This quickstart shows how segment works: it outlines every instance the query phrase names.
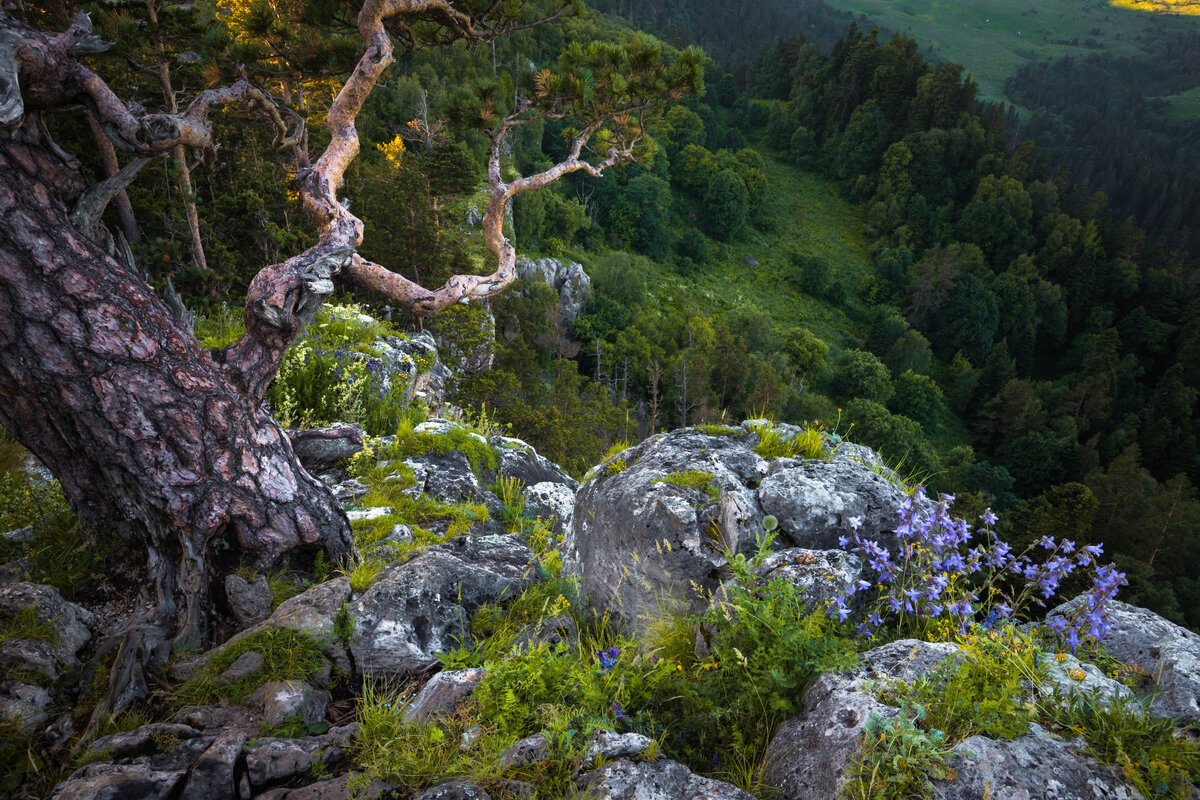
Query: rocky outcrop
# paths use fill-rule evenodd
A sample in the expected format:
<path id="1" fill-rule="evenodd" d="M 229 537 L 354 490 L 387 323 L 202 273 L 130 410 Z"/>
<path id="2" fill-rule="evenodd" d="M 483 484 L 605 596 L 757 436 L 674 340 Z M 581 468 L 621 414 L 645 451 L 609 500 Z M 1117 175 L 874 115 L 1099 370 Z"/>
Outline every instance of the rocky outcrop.
<path id="1" fill-rule="evenodd" d="M 328 692 L 317 689 L 301 681 L 274 681 L 262 684 L 247 700 L 245 705 L 258 715 L 265 730 L 281 726 L 286 720 L 297 719 L 307 726 L 324 720 L 330 697 Z"/>
<path id="2" fill-rule="evenodd" d="M 549 258 L 534 260 L 518 256 L 516 263 L 518 278 L 531 282 L 539 282 L 547 284 L 559 293 L 559 321 L 569 330 L 591 294 L 591 280 L 580 264 L 575 262 L 565 263 L 559 259 Z"/>
<path id="3" fill-rule="evenodd" d="M 960 652 L 956 645 L 900 640 L 864 653 L 858 666 L 842 672 L 822 674 L 805 693 L 798 713 L 778 728 L 767 750 L 765 782 L 785 800 L 827 800 L 838 796 L 847 780 L 846 771 L 861 749 L 863 735 L 871 716 L 887 721 L 900 711 L 877 700 L 872 690 L 880 681 L 897 680 L 910 683 L 933 669 L 951 669 Z M 995 740 L 981 736 L 972 736 L 951 749 L 947 761 L 954 777 L 935 782 L 934 796 L 962 800 L 983 800 L 987 798 L 1082 800 L 1131 800 L 1142 796 L 1124 786 L 1118 773 L 1083 754 L 1087 748 L 1080 742 L 1062 741 L 1032 723 L 1028 733 L 1011 740 Z"/>
<path id="4" fill-rule="evenodd" d="M 1154 679 L 1150 686 L 1150 710 L 1160 716 L 1196 721 L 1200 719 L 1200 635 L 1179 626 L 1148 610 L 1117 601 L 1108 603 L 1107 618 L 1110 627 L 1104 641 L 1104 646 L 1109 655 L 1125 664 L 1135 666 Z M 1085 600 L 1082 596 L 1059 606 L 1048 612 L 1047 621 L 1056 616 L 1069 615 Z"/>
<path id="5" fill-rule="evenodd" d="M 898 509 L 905 496 L 900 488 L 870 466 L 871 450 L 849 450 L 825 460 L 782 458 L 771 461 L 754 452 L 761 435 L 756 425 L 747 430 L 729 429 L 729 435 L 714 435 L 692 428 L 653 437 L 597 466 L 577 494 L 571 523 L 564 540 L 564 561 L 569 571 L 579 577 L 581 589 L 599 609 L 638 629 L 669 606 L 703 610 L 705 602 L 697 591 L 710 593 L 728 577 L 725 552 L 748 554 L 754 551 L 766 515 L 778 519 L 777 547 L 797 547 L 812 551 L 837 547 L 837 538 L 850 533 L 849 518 L 859 517 L 863 535 L 888 541 L 899 522 Z M 779 425 L 774 431 L 785 440 L 801 432 L 799 428 Z M 814 602 L 823 601 L 836 587 L 827 585 L 812 592 Z"/>
<path id="6" fill-rule="evenodd" d="M 256 791 L 261 791 L 301 775 L 310 774 L 316 769 L 329 768 L 345 760 L 347 756 L 347 749 L 357 733 L 357 724 L 330 729 L 326 734 L 298 739 L 265 737 L 256 739 L 246 754 L 246 769 L 249 782 Z"/>
<path id="7" fill-rule="evenodd" d="M 444 404 L 446 387 L 453 375 L 441 360 L 437 345 L 431 333 L 426 331 L 404 337 L 384 337 L 373 345 L 377 355 L 368 357 L 380 368 L 371 372 L 379 389 L 386 392 L 397 386 L 403 387 L 408 401 L 421 401 L 430 409 L 440 408 Z"/>
<path id="8" fill-rule="evenodd" d="M 1134 789 L 1126 787 L 1119 778 L 1119 769 L 1106 767 L 1082 754 L 1086 749 L 1082 742 L 1069 742 L 1053 737 L 1034 723 L 1030 733 L 1012 740 L 995 740 L 980 736 L 969 737 L 953 749 L 947 763 L 955 774 L 955 779 L 935 782 L 936 796 L 948 800 L 983 800 L 987 798 L 1004 798 L 1010 800 L 1141 800 L 1143 796 Z"/>
<path id="9" fill-rule="evenodd" d="M 487 441 L 495 450 L 500 461 L 499 472 L 503 477 L 519 479 L 527 488 L 542 483 L 560 484 L 574 490 L 578 488 L 578 482 L 569 475 L 560 467 L 537 453 L 532 446 L 519 439 L 501 436 L 493 436 Z"/>
<path id="10" fill-rule="evenodd" d="M 856 460 L 838 454 L 826 462 L 783 458 L 772 463 L 770 473 L 758 487 L 757 496 L 762 512 L 777 517 L 781 535 L 796 546 L 814 549 L 836 548 L 839 538 L 849 533 L 847 522 L 851 517 L 861 520 L 860 535 L 867 538 L 894 544 L 892 533 L 899 522 L 898 510 L 906 495 L 899 486 Z"/>
<path id="11" fill-rule="evenodd" d="M 410 560 L 384 569 L 371 587 L 349 605 L 349 614 L 354 626 L 349 648 L 358 672 L 375 679 L 400 678 L 436 665 L 437 653 L 470 646 L 470 613 L 485 603 L 515 597 L 536 575 L 535 557 L 519 535 L 479 537 L 462 537 L 428 548 Z"/>
<path id="12" fill-rule="evenodd" d="M 348 459 L 363 449 L 364 435 L 361 427 L 356 424 L 337 424 L 324 428 L 286 431 L 294 452 L 303 466 L 312 473 L 332 467 Z"/>

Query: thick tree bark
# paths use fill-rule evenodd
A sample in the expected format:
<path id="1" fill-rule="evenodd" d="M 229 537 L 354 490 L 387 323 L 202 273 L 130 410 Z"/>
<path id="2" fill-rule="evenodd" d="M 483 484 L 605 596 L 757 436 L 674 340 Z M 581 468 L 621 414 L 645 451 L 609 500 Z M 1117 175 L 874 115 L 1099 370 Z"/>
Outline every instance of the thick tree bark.
<path id="1" fill-rule="evenodd" d="M 200 645 L 208 629 L 213 582 L 238 559 L 259 567 L 277 564 L 292 554 L 324 548 L 335 562 L 351 551 L 349 524 L 329 491 L 300 466 L 283 431 L 259 407 L 260 399 L 233 386 L 223 368 L 134 271 L 73 228 L 68 208 L 82 188 L 76 169 L 52 147 L 34 120 L 15 132 L 0 133 L 0 397 L 0 421 L 55 473 L 83 522 L 145 545 L 156 586 L 156 603 L 175 621 L 177 644 Z"/>

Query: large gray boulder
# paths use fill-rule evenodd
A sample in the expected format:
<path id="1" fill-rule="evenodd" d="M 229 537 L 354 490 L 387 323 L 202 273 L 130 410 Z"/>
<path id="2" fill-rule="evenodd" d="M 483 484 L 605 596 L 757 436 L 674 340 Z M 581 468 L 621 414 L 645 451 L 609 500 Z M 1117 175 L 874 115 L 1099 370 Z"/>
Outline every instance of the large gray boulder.
<path id="1" fill-rule="evenodd" d="M 405 721 L 416 723 L 426 723 L 440 717 L 447 718 L 452 716 L 459 704 L 471 696 L 487 674 L 482 668 L 469 668 L 458 670 L 442 671 L 433 676 L 410 701 L 404 712 Z"/>
<path id="2" fill-rule="evenodd" d="M 757 494 L 763 513 L 777 517 L 781 535 L 799 547 L 821 549 L 837 547 L 839 538 L 849 533 L 847 522 L 852 516 L 861 520 L 860 534 L 865 538 L 894 544 L 893 532 L 900 521 L 898 510 L 907 495 L 899 486 L 858 461 L 838 454 L 828 461 L 781 459 L 772 464 L 771 473 L 760 484 Z"/>
<path id="3" fill-rule="evenodd" d="M 247 775 L 253 787 L 258 791 L 321 768 L 318 763 L 327 768 L 347 758 L 347 749 L 358 730 L 357 725 L 349 725 L 331 729 L 323 735 L 295 739 L 262 737 L 255 740 L 246 754 Z"/>
<path id="4" fill-rule="evenodd" d="M 497 453 L 500 462 L 499 471 L 500 475 L 506 478 L 515 478 L 530 487 L 540 483 L 562 484 L 573 490 L 578 488 L 578 482 L 569 475 L 560 467 L 537 453 L 533 447 L 522 440 L 503 436 L 493 436 L 488 441 Z"/>
<path id="5" fill-rule="evenodd" d="M 386 568 L 371 587 L 350 604 L 349 612 L 354 628 L 349 645 L 356 667 L 363 675 L 377 679 L 400 678 L 437 664 L 437 653 L 471 645 L 470 613 L 485 603 L 515 597 L 537 576 L 535 557 L 519 535 L 477 537 L 461 537 L 430 547 L 407 562 Z"/>
<path id="6" fill-rule="evenodd" d="M 621 758 L 582 775 L 575 782 L 577 787 L 596 800 L 756 800 L 753 796 L 733 785 L 696 775 L 680 763 L 664 759 L 642 762 Z"/>
<path id="7" fill-rule="evenodd" d="M 571 525 L 565 536 L 563 551 L 565 570 L 580 577 L 580 589 L 596 607 L 637 628 L 672 607 L 704 608 L 696 589 L 713 591 L 721 582 L 726 559 L 722 548 L 749 553 L 763 518 L 751 487 L 767 476 L 770 464 L 751 450 L 744 440 L 686 429 L 654 437 L 605 461 L 578 491 Z M 721 495 L 714 499 L 702 489 L 655 481 L 674 473 L 701 470 L 710 474 Z"/>
<path id="8" fill-rule="evenodd" d="M 955 775 L 954 779 L 935 782 L 935 796 L 947 800 L 984 800 L 989 797 L 1009 800 L 1141 800 L 1143 795 L 1119 781 L 1119 769 L 1105 766 L 1082 754 L 1087 749 L 1082 741 L 1067 742 L 1050 735 L 1034 723 L 1030 733 L 1012 740 L 995 740 L 981 736 L 971 736 L 954 748 L 948 762 Z"/>
<path id="9" fill-rule="evenodd" d="M 830 601 L 843 595 L 846 589 L 861 578 L 863 566 L 858 556 L 839 549 L 816 550 L 801 548 L 790 548 L 770 554 L 757 569 L 759 585 L 782 579 L 799 591 L 801 599 L 809 609 L 822 609 Z M 851 600 L 857 600 L 861 595 L 855 594 Z"/>
<path id="10" fill-rule="evenodd" d="M 1113 600 L 1107 607 L 1107 617 L 1110 627 L 1103 644 L 1109 655 L 1121 662 L 1139 667 L 1155 679 L 1150 706 L 1151 711 L 1160 716 L 1185 719 L 1193 721 L 1200 720 L 1200 635 L 1175 624 L 1148 610 Z M 1051 610 L 1046 619 L 1071 614 L 1083 600 L 1082 595 Z"/>
<path id="11" fill-rule="evenodd" d="M 860 517 L 864 535 L 889 542 L 899 521 L 898 508 L 906 496 L 900 488 L 856 457 L 837 455 L 828 460 L 781 458 L 770 461 L 754 452 L 761 435 L 759 426 L 750 425 L 748 431 L 730 427 L 728 435 L 713 435 L 692 427 L 653 437 L 595 466 L 577 495 L 571 525 L 565 534 L 563 553 L 567 572 L 579 576 L 581 591 L 602 611 L 637 629 L 672 606 L 702 611 L 707 601 L 700 595 L 712 593 L 729 575 L 725 552 L 751 554 L 756 548 L 766 514 L 778 518 L 777 548 L 796 547 L 813 551 L 837 547 L 837 537 L 850 534 L 849 518 Z M 679 485 L 671 475 L 689 472 L 711 475 L 707 488 Z M 786 439 L 801 432 L 793 426 L 778 426 L 774 431 Z M 830 586 L 812 591 L 815 601 L 829 596 Z"/>
<path id="12" fill-rule="evenodd" d="M 128 733 L 115 735 L 92 743 L 89 753 L 103 759 L 83 766 L 58 785 L 50 796 L 54 800 L 157 800 L 161 798 L 179 798 L 183 800 L 208 800 L 213 797 L 234 797 L 233 768 L 245 736 L 238 732 L 216 735 L 202 734 L 183 725 L 152 724 Z M 219 786 L 216 794 L 209 791 Z"/>

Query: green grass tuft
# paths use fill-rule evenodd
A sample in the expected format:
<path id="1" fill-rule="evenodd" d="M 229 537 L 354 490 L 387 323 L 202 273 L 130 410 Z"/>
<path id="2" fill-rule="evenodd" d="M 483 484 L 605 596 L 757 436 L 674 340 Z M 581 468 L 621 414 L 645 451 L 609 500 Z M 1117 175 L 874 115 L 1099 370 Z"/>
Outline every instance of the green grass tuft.
<path id="1" fill-rule="evenodd" d="M 24 639 L 41 641 L 53 644 L 58 642 L 58 633 L 52 622 L 40 618 L 37 607 L 32 606 L 25 606 L 20 608 L 13 614 L 0 615 L 0 642 L 12 639 Z"/>
<path id="2" fill-rule="evenodd" d="M 324 683 L 323 676 L 329 665 L 318 642 L 312 637 L 288 628 L 271 627 L 244 637 L 210 658 L 198 675 L 175 690 L 175 696 L 180 705 L 204 705 L 223 699 L 235 703 L 243 701 L 262 684 L 274 681 L 301 681 L 318 684 Z M 220 682 L 220 677 L 238 658 L 249 652 L 258 652 L 263 658 L 264 666 L 254 673 L 233 683 Z"/>
<path id="3" fill-rule="evenodd" d="M 791 439 L 786 439 L 774 429 L 760 428 L 756 430 L 760 442 L 753 448 L 756 453 L 770 461 L 783 457 L 801 457 L 814 460 L 827 458 L 821 431 L 811 428 L 806 429 Z"/>
<path id="4" fill-rule="evenodd" d="M 652 484 L 661 483 L 667 483 L 702 491 L 711 499 L 718 500 L 721 494 L 720 486 L 716 482 L 714 476 L 710 473 L 698 470 L 680 471 L 650 480 Z"/>

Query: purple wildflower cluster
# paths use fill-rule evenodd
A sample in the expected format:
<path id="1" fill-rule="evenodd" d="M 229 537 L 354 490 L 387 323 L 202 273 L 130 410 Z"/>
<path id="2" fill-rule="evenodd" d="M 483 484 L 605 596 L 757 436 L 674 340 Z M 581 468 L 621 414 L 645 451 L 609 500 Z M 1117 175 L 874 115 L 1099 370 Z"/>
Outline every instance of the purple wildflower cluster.
<path id="1" fill-rule="evenodd" d="M 606 674 L 612 670 L 616 665 L 620 656 L 620 650 L 614 646 L 606 650 L 598 650 L 592 660 L 593 665 L 598 663 L 602 674 Z"/>
<path id="2" fill-rule="evenodd" d="M 996 538 L 994 527 L 997 518 L 988 508 L 982 516 L 982 542 L 972 545 L 972 526 L 948 512 L 955 497 L 943 494 L 931 512 L 923 512 L 924 489 L 920 487 L 902 503 L 896 533 L 901 545 L 895 555 L 877 542 L 860 536 L 861 519 L 850 517 L 851 536 L 839 538 L 840 547 L 861 556 L 877 575 L 878 596 L 865 608 L 865 619 L 857 625 L 859 632 L 869 636 L 884 624 L 903 626 L 907 620 L 950 618 L 963 630 L 975 620 L 978 613 L 986 611 L 982 624 L 989 628 L 1005 620 L 1013 620 L 1032 603 L 1040 605 L 1055 595 L 1061 582 L 1078 568 L 1088 566 L 1094 568 L 1093 585 L 1085 600 L 1069 617 L 1055 616 L 1047 624 L 1070 644 L 1072 653 L 1086 627 L 1086 635 L 1101 640 L 1108 630 L 1104 614 L 1108 602 L 1127 581 L 1114 565 L 1099 565 L 1102 545 L 1090 545 L 1077 549 L 1072 540 L 1044 537 L 1019 554 L 1014 554 L 1010 545 Z M 860 579 L 830 604 L 829 613 L 844 622 L 853 612 L 847 602 L 857 593 L 871 590 L 872 583 Z M 1044 556 L 1035 562 L 1032 554 L 1041 552 Z"/>

